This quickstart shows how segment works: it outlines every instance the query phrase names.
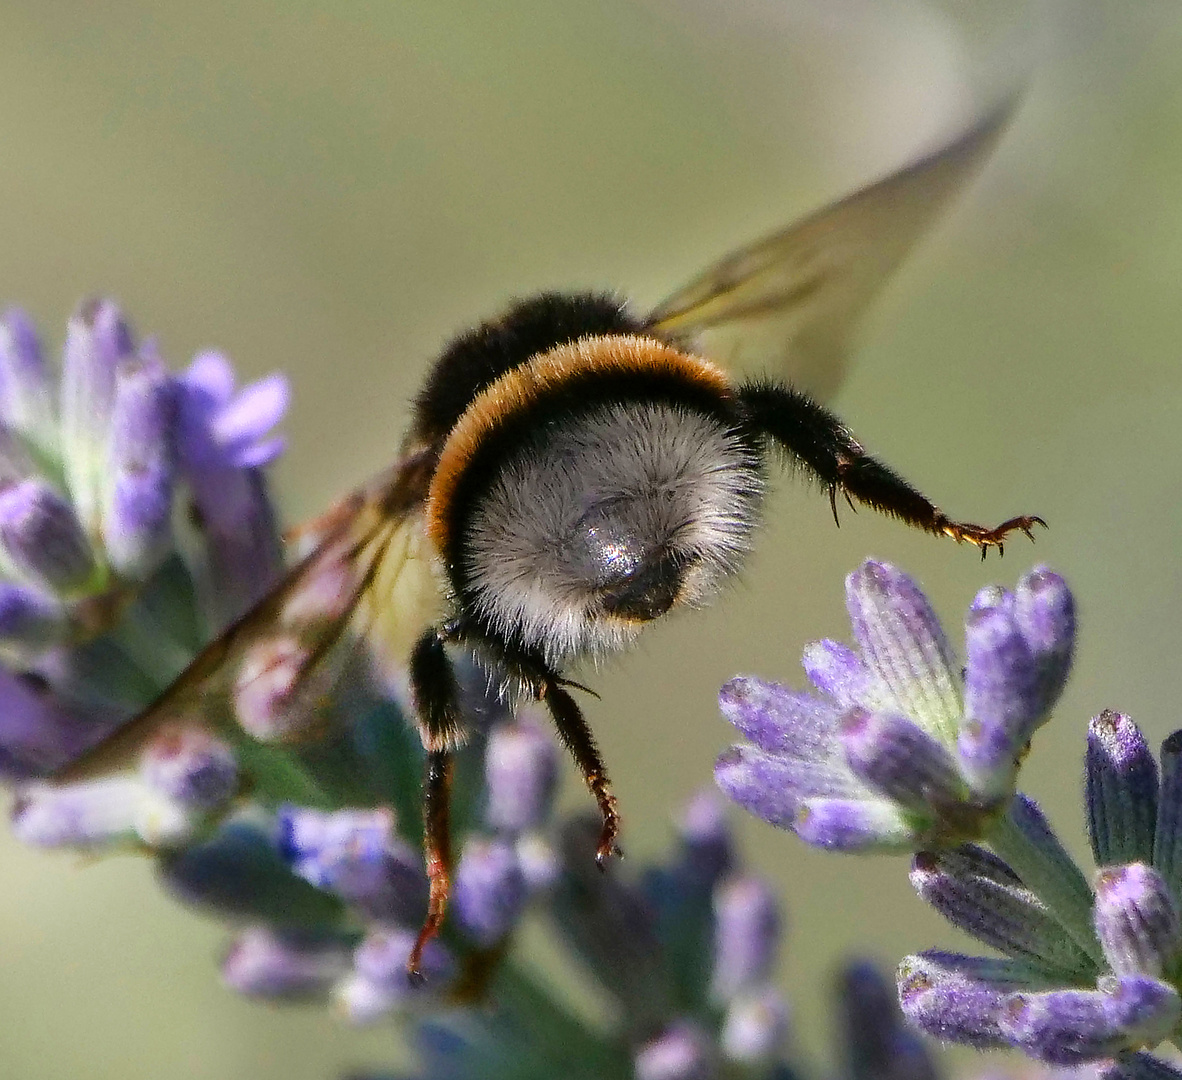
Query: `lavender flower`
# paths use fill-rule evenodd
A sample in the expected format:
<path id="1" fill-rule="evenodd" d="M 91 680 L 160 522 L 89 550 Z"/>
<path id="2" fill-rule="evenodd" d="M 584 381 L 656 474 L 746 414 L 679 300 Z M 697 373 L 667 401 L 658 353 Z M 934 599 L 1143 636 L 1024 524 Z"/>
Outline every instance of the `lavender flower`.
<path id="1" fill-rule="evenodd" d="M 899 997 L 908 1020 L 935 1037 L 985 1049 L 1012 1046 L 1049 1065 L 1103 1067 L 1115 1076 L 1169 1067 L 1139 1052 L 1182 1034 L 1177 821 L 1182 820 L 1174 738 L 1166 742 L 1161 773 L 1132 721 L 1111 711 L 1093 718 L 1087 740 L 1086 790 L 1091 843 L 1100 868 L 1093 890 L 1034 802 L 1014 789 L 1033 732 L 1046 721 L 1068 675 L 1074 636 L 1073 600 L 1063 580 L 1042 567 L 1022 577 L 1013 593 L 994 586 L 978 593 L 967 616 L 964 679 L 932 609 L 914 582 L 890 566 L 867 562 L 847 580 L 847 599 L 858 650 L 824 641 L 805 650 L 805 669 L 822 698 L 751 679 L 735 679 L 721 691 L 722 712 L 755 744 L 734 747 L 719 759 L 715 776 L 725 792 L 750 811 L 820 847 L 849 851 L 893 849 L 914 851 L 911 879 L 918 893 L 956 926 L 1002 954 L 999 959 L 929 951 L 905 958 L 899 968 Z"/>

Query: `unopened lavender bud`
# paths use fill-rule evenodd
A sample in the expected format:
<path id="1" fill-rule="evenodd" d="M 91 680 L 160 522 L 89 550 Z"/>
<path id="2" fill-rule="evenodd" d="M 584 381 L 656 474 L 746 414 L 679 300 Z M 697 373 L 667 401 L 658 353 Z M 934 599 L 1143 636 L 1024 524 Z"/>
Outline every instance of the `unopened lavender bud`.
<path id="1" fill-rule="evenodd" d="M 421 971 L 424 977 L 421 983 L 411 981 L 407 973 L 407 965 L 416 935 L 410 930 L 396 928 L 370 933 L 354 952 L 352 973 L 336 986 L 334 994 L 347 1019 L 358 1024 L 369 1023 L 396 1009 L 404 1008 L 416 1001 L 433 1001 L 445 994 L 455 969 L 454 963 L 447 949 L 436 940 L 429 941 L 423 953 Z"/>
<path id="2" fill-rule="evenodd" d="M 303 678 L 312 661 L 311 649 L 288 635 L 261 639 L 246 650 L 234 680 L 233 701 L 236 716 L 243 729 L 256 739 L 265 742 L 299 741 L 320 722 L 320 704 L 325 696 L 327 673 L 319 667 L 311 680 Z"/>
<path id="3" fill-rule="evenodd" d="M 552 738 L 526 721 L 496 726 L 489 735 L 485 757 L 485 771 L 487 798 L 484 820 L 491 829 L 515 834 L 539 826 L 550 813 L 558 775 L 557 751 Z"/>
<path id="4" fill-rule="evenodd" d="M 1020 757 L 1041 715 L 1036 664 L 1031 649 L 1015 622 L 1008 595 L 997 603 L 987 603 L 980 595 L 966 621 L 966 654 L 964 715 L 958 738 L 958 754 L 965 777 L 981 797 L 998 798 L 1012 789 Z"/>
<path id="5" fill-rule="evenodd" d="M 1079 1080 L 1182 1080 L 1182 1069 L 1145 1052 L 1123 1053 L 1119 1059 L 1100 1063 L 1092 1067 L 1094 1071 L 1079 1077 Z M 1071 1080 L 1076 1080 L 1073 1073 Z"/>
<path id="6" fill-rule="evenodd" d="M 890 799 L 907 807 L 937 813 L 962 801 L 966 791 L 955 762 L 946 748 L 929 734 L 905 717 L 853 708 L 842 717 L 840 738 L 847 760 L 853 772 Z"/>
<path id="7" fill-rule="evenodd" d="M 254 927 L 240 934 L 234 941 L 222 963 L 221 976 L 225 985 L 244 996 L 269 1000 L 296 1001 L 316 1000 L 325 997 L 336 982 L 348 972 L 351 958 L 348 946 L 340 939 L 313 932 L 265 927 Z"/>
<path id="8" fill-rule="evenodd" d="M 731 832 L 726 819 L 725 806 L 717 792 L 703 788 L 691 796 L 682 809 L 678 824 L 682 847 L 681 867 L 693 880 L 711 886 L 722 878 L 732 867 L 735 859 Z"/>
<path id="9" fill-rule="evenodd" d="M 936 1039 L 957 1042 L 979 1049 L 994 1049 L 1009 1045 L 1009 1039 L 1001 1030 L 1000 1019 L 1017 984 L 1008 975 L 1009 963 L 933 950 L 904 958 L 899 967 L 897 978 L 900 1005 L 907 1020 L 926 1034 Z"/>
<path id="10" fill-rule="evenodd" d="M 62 847 L 86 849 L 133 841 L 136 835 L 136 824 L 146 796 L 142 783 L 135 777 L 118 776 L 67 785 L 34 784 L 24 788 L 11 810 L 13 831 L 20 841 L 33 846 L 51 848 Z"/>
<path id="11" fill-rule="evenodd" d="M 746 992 L 730 1001 L 724 1018 L 720 1041 L 723 1054 L 728 1060 L 749 1066 L 765 1065 L 777 1059 L 785 1049 L 789 1032 L 790 1017 L 788 1005 L 780 991 L 771 985 Z"/>
<path id="12" fill-rule="evenodd" d="M 1182 730 L 1173 733 L 1164 740 L 1161 746 L 1161 778 L 1152 862 L 1177 897 L 1182 897 Z"/>
<path id="13" fill-rule="evenodd" d="M 715 889 L 714 902 L 715 925 L 713 970 L 710 995 L 717 1001 L 729 1001 L 737 995 L 767 981 L 775 963 L 781 928 L 777 901 L 769 886 L 758 877 L 744 876 L 724 882 Z"/>
<path id="14" fill-rule="evenodd" d="M 1096 863 L 1101 866 L 1149 860 L 1153 857 L 1159 788 L 1157 763 L 1144 738 L 1130 717 L 1106 709 L 1090 721 L 1088 728 L 1085 773 L 1089 836 Z"/>
<path id="15" fill-rule="evenodd" d="M 10 582 L 0 582 L 0 646 L 11 646 L 22 652 L 35 653 L 61 638 L 65 631 L 67 623 L 66 610 L 58 599 L 40 590 Z"/>
<path id="16" fill-rule="evenodd" d="M 953 924 L 988 945 L 1012 957 L 1029 960 L 1072 977 L 1094 977 L 1095 966 L 1030 890 L 1026 889 L 1007 864 L 986 850 L 970 844 L 953 850 L 920 853 L 914 857 L 910 879 L 918 894 Z"/>
<path id="17" fill-rule="evenodd" d="M 724 716 L 746 737 L 761 749 L 770 753 L 782 753 L 801 758 L 811 758 L 820 753 L 828 753 L 828 747 L 837 728 L 839 713 L 832 704 L 780 685 L 749 677 L 738 677 L 723 685 L 719 695 L 719 705 Z"/>
<path id="18" fill-rule="evenodd" d="M 527 894 L 530 896 L 551 890 L 556 884 L 561 873 L 561 865 L 559 857 L 552 844 L 542 835 L 535 831 L 517 836 L 514 846 L 525 882 Z"/>
<path id="19" fill-rule="evenodd" d="M 100 525 L 105 478 L 107 435 L 115 398 L 116 371 L 134 355 L 131 334 L 117 306 L 109 300 L 89 301 L 70 322 L 65 343 L 61 390 L 61 443 L 67 483 L 85 530 L 89 535 L 98 535 Z"/>
<path id="20" fill-rule="evenodd" d="M 34 325 L 23 311 L 14 308 L 8 310 L 0 320 L 0 424 L 43 446 L 50 442 L 54 434 L 50 388 L 41 348 Z"/>
<path id="21" fill-rule="evenodd" d="M 1066 582 L 1049 568 L 1039 566 L 1020 578 L 1015 590 L 1014 617 L 1035 658 L 1038 674 L 1038 690 L 1041 701 L 1040 709 L 1045 718 L 1059 698 L 1070 670 L 1073 655 L 1076 625 L 1074 600 Z"/>
<path id="22" fill-rule="evenodd" d="M 799 837 L 810 845 L 828 850 L 852 852 L 887 851 L 902 851 L 914 847 L 919 836 L 916 822 L 894 803 L 883 800 L 820 797 L 802 800 L 792 826 Z"/>
<path id="23" fill-rule="evenodd" d="M 72 505 L 47 483 L 38 479 L 29 479 L 0 491 L 0 546 L 4 559 L 15 574 L 29 582 L 53 592 L 70 596 L 94 584 L 98 570 L 93 550 Z"/>
<path id="24" fill-rule="evenodd" d="M 846 580 L 847 611 L 866 662 L 893 698 L 893 708 L 921 724 L 934 738 L 951 739 L 961 712 L 953 654 L 939 622 L 926 597 L 913 580 L 892 565 L 868 560 Z"/>
<path id="25" fill-rule="evenodd" d="M 635 1080 L 713 1080 L 717 1075 L 717 1060 L 710 1040 L 699 1028 L 683 1021 L 672 1024 L 662 1033 L 642 1046 L 636 1053 L 633 1064 Z"/>
<path id="26" fill-rule="evenodd" d="M 141 759 L 140 770 L 144 782 L 151 788 L 181 806 L 194 811 L 213 811 L 226 805 L 239 790 L 239 774 L 236 758 L 228 745 L 201 728 L 179 726 L 164 730 L 147 745 Z"/>
<path id="27" fill-rule="evenodd" d="M 170 546 L 177 386 L 151 351 L 137 362 L 124 364 L 117 374 L 112 418 L 107 447 L 107 479 L 102 526 L 104 545 L 113 568 L 130 577 L 143 578 L 154 569 Z"/>
<path id="28" fill-rule="evenodd" d="M 817 689 L 831 698 L 843 709 L 865 703 L 872 686 L 872 676 L 859 656 L 846 645 L 827 639 L 822 639 L 805 646 L 802 656 L 802 665 L 808 678 Z"/>
<path id="29" fill-rule="evenodd" d="M 846 1068 L 842 1075 L 854 1080 L 937 1080 L 935 1067 L 920 1038 L 903 1024 L 893 986 L 869 963 L 855 962 L 842 971 L 838 985 L 838 1003 L 840 1007 L 839 1045 L 846 1055 Z"/>
<path id="30" fill-rule="evenodd" d="M 344 810 L 331 813 L 289 806 L 281 809 L 278 816 L 280 852 L 298 876 L 320 888 L 334 893 L 378 921 L 415 923 L 421 919 L 426 907 L 427 883 L 420 854 L 395 835 L 393 814 L 386 810 Z"/>
<path id="31" fill-rule="evenodd" d="M 527 882 L 514 846 L 502 840 L 471 838 L 466 844 L 456 872 L 453 899 L 456 920 L 468 938 L 481 947 L 489 948 L 501 941 L 516 925 L 527 899 Z"/>
<path id="32" fill-rule="evenodd" d="M 1068 1066 L 1109 1058 L 1125 1050 L 1155 1045 L 1169 1035 L 1182 1015 L 1182 1004 L 1174 987 L 1146 977 L 1127 976 L 1103 980 L 1100 990 L 1060 990 L 1012 995 L 1001 1015 L 1000 1028 L 1008 1040 L 1029 1055 L 1049 1064 Z"/>
<path id="33" fill-rule="evenodd" d="M 1144 975 L 1161 977 L 1177 956 L 1182 937 L 1177 907 L 1166 884 L 1155 870 L 1141 862 L 1101 869 L 1095 878 L 1095 927 L 1109 964 L 1116 975 Z"/>
<path id="34" fill-rule="evenodd" d="M 96 709 L 91 710 L 62 701 L 43 681 L 31 676 L 16 675 L 0 666 L 0 777 L 6 780 L 26 780 L 52 774 L 76 758 L 105 732 L 111 730 L 122 718 L 122 714 Z"/>

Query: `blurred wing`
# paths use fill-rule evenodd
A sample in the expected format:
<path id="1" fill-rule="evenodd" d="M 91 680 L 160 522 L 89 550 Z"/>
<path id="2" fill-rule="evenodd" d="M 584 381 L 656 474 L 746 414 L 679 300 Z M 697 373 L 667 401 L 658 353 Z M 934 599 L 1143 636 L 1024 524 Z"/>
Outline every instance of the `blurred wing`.
<path id="1" fill-rule="evenodd" d="M 793 385 L 822 400 L 832 396 L 843 378 L 851 332 L 881 285 L 953 196 L 971 180 L 986 160 L 1017 104 L 1011 99 L 953 142 L 930 155 L 749 246 L 733 252 L 659 305 L 648 317 L 646 325 L 663 336 L 686 340 L 703 353 L 730 367 L 786 376 Z"/>
<path id="2" fill-rule="evenodd" d="M 203 649 L 167 690 L 141 713 L 53 777 L 57 782 L 72 782 L 135 763 L 142 748 L 167 723 L 195 719 L 239 742 L 253 727 L 289 734 L 288 742 L 316 733 L 315 712 L 331 700 L 336 681 L 349 670 L 358 646 L 367 646 L 382 676 L 403 670 L 415 642 L 442 614 L 441 570 L 424 526 L 423 507 L 433 464 L 426 454 L 409 455 L 367 488 L 352 494 L 301 534 L 313 547 L 258 604 Z"/>

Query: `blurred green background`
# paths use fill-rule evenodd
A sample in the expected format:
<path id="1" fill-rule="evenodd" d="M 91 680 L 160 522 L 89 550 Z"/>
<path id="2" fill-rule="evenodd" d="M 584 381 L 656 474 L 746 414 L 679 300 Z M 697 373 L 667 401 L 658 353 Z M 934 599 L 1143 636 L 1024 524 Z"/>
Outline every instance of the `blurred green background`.
<path id="1" fill-rule="evenodd" d="M 289 519 L 311 514 L 390 459 L 422 372 L 449 333 L 541 286 L 616 286 L 648 305 L 720 253 L 909 159 L 1031 68 L 1028 98 L 985 175 L 910 262 L 867 324 L 856 368 L 836 404 L 863 440 L 955 514 L 988 522 L 1025 511 L 1044 515 L 1052 530 L 992 562 L 862 513 L 834 531 L 826 499 L 784 480 L 746 578 L 713 609 L 654 630 L 639 651 L 594 679 L 603 699 L 590 710 L 626 813 L 626 844 L 633 866 L 666 844 L 677 802 L 709 778 L 714 756 L 731 738 L 713 703 L 718 686 L 738 670 L 799 681 L 798 651 L 811 637 L 846 635 L 841 578 L 868 554 L 896 561 L 920 577 L 954 628 L 976 588 L 1045 560 L 1070 577 L 1082 608 L 1077 674 L 1052 724 L 1041 732 L 1023 778 L 1077 852 L 1084 848 L 1079 802 L 1082 736 L 1088 716 L 1109 705 L 1130 711 L 1155 741 L 1180 724 L 1182 417 L 1182 14 L 1175 3 L 924 4 L 902 0 L 560 0 L 314 3 L 245 0 L 180 3 L 5 0 L 0 6 L 0 298 L 28 306 L 58 349 L 66 317 L 83 294 L 112 293 L 178 367 L 200 346 L 224 347 L 247 377 L 282 367 L 295 384 L 291 448 L 275 477 Z M 276 1010 L 241 1001 L 219 987 L 214 966 L 225 932 L 163 899 L 146 864 L 128 859 L 91 863 L 27 852 L 0 835 L 0 1077 L 330 1080 L 348 1066 L 398 1061 L 393 1028 L 350 1031 L 317 1010 Z M 739 825 L 754 862 L 784 891 L 791 919 L 782 977 L 795 1003 L 799 1043 L 814 1057 L 825 1052 L 828 973 L 842 954 L 867 950 L 883 961 L 955 937 L 912 896 L 902 861 L 817 856 L 786 835 L 746 820 Z M 566 801 L 586 805 L 572 775 Z"/>

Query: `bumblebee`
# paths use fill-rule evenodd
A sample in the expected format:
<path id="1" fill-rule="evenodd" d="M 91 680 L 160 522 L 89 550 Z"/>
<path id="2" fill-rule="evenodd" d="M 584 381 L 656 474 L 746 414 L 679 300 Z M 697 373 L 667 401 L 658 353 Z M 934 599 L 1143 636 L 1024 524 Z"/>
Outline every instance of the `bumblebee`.
<path id="1" fill-rule="evenodd" d="M 439 356 L 413 406 L 413 421 L 393 466 L 304 530 L 309 550 L 263 600 L 204 649 L 158 701 L 56 778 L 68 782 L 128 759 L 167 721 L 238 722 L 249 732 L 258 709 L 284 716 L 283 730 L 294 742 L 311 730 L 308 718 L 352 668 L 341 659 L 360 647 L 392 678 L 404 678 L 425 749 L 424 814 L 430 905 L 407 970 L 417 978 L 423 947 L 443 924 L 450 885 L 449 792 L 454 758 L 469 730 L 453 665 L 460 653 L 476 658 L 508 703 L 542 702 L 599 807 L 599 863 L 616 854 L 620 819 L 607 772 L 567 674 L 576 664 L 625 650 L 646 625 L 677 608 L 700 606 L 739 570 L 757 529 L 772 449 L 826 488 L 836 518 L 837 496 L 987 552 L 1016 531 L 1030 535 L 1039 517 L 1017 516 L 993 528 L 955 521 L 862 446 L 840 419 L 810 395 L 772 378 L 743 381 L 715 362 L 790 371 L 823 393 L 837 385 L 854 319 L 939 209 L 975 173 L 996 140 L 1008 113 L 1004 108 L 935 153 L 756 244 L 732 253 L 645 316 L 610 294 L 545 294 L 513 304 L 503 315 L 458 336 Z"/>

